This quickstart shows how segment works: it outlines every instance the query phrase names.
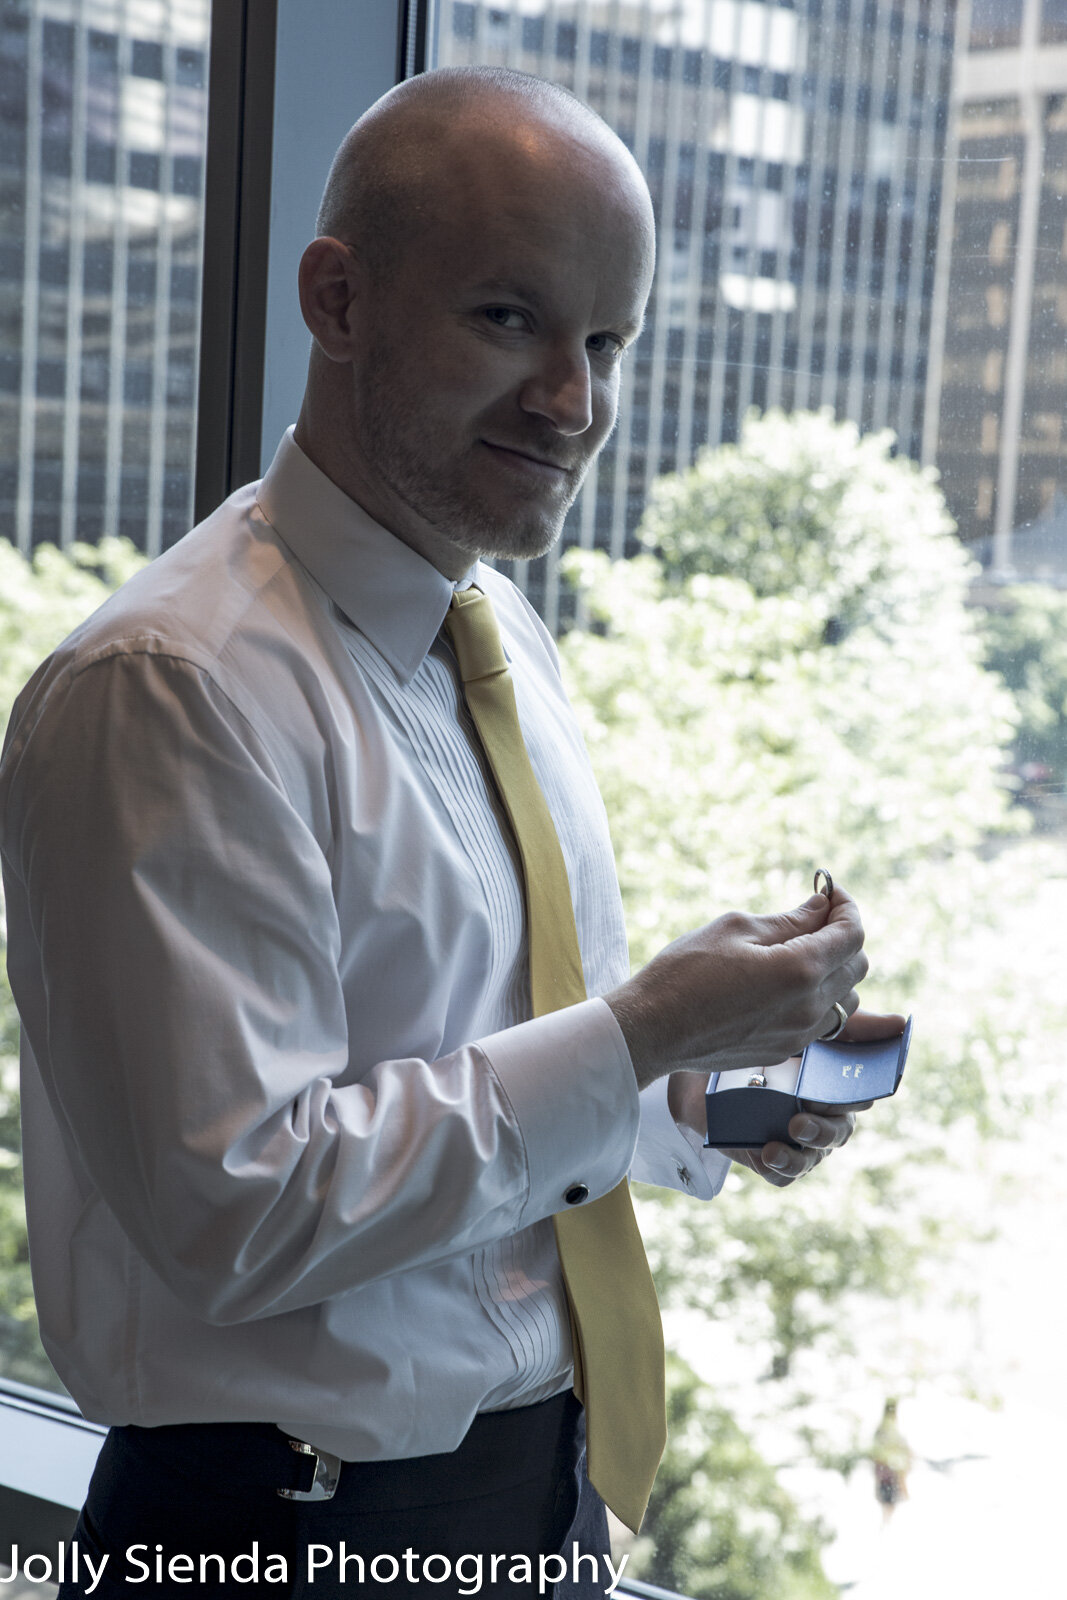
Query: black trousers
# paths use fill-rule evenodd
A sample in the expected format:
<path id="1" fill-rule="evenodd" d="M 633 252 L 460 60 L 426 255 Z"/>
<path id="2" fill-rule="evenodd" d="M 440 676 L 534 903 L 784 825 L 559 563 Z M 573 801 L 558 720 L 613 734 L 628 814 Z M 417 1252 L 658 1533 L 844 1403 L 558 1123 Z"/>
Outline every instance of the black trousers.
<path id="1" fill-rule="evenodd" d="M 511 1600 L 528 1594 L 563 1600 L 601 1600 L 613 1577 L 603 1557 L 609 1550 L 605 1508 L 584 1473 L 584 1414 L 571 1393 L 534 1406 L 479 1416 L 456 1452 L 407 1460 L 344 1464 L 334 1498 L 310 1503 L 279 1498 L 278 1488 L 308 1489 L 313 1462 L 293 1451 L 282 1433 L 271 1424 L 211 1424 L 113 1428 L 106 1438 L 72 1542 L 59 1600 L 147 1596 L 155 1600 L 251 1600 L 355 1600 L 370 1595 L 397 1600 Z"/>

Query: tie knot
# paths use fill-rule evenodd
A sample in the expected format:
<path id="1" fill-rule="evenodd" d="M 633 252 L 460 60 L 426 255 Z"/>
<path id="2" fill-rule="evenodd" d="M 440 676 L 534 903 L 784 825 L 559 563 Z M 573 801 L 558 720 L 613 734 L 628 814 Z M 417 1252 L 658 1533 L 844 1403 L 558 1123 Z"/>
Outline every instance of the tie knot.
<path id="1" fill-rule="evenodd" d="M 474 586 L 454 593 L 445 622 L 458 661 L 461 678 L 464 684 L 509 671 L 498 627 L 489 599 Z"/>

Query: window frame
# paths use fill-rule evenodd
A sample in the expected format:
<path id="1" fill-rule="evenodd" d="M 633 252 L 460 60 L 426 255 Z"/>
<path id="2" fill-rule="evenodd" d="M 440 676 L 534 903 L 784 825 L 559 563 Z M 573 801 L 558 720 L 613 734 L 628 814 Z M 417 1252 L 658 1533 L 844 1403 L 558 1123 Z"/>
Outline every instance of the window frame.
<path id="1" fill-rule="evenodd" d="M 433 0 L 322 0 L 211 0 L 199 393 L 196 432 L 195 514 L 198 521 L 242 484 L 261 475 L 286 425 L 294 420 L 304 381 L 308 343 L 293 291 L 296 261 L 313 231 L 314 214 L 328 162 L 350 124 L 385 91 L 424 66 L 433 22 Z M 57 1541 L 70 1538 L 107 1428 L 83 1419 L 74 1401 L 0 1376 L 0 1524 L 24 1555 L 55 1553 Z M 300 126 L 300 139 L 282 137 L 286 127 Z"/>
<path id="2" fill-rule="evenodd" d="M 107 1428 L 84 1419 L 71 1399 L 0 1377 L 0 1429 L 6 1445 L 0 1456 L 0 1525 L 9 1528 L 21 1551 L 46 1553 L 72 1534 Z"/>

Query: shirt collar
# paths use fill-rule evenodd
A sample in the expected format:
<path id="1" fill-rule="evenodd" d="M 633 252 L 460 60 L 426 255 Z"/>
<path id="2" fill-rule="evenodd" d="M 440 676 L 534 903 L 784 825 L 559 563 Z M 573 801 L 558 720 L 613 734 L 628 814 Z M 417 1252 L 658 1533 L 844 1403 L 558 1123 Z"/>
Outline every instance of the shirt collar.
<path id="1" fill-rule="evenodd" d="M 257 502 L 268 523 L 350 621 L 377 648 L 403 683 L 409 682 L 419 668 L 442 625 L 455 587 L 465 587 L 477 570 L 477 564 L 456 586 L 420 555 L 378 523 L 313 464 L 296 443 L 290 427 L 282 439 L 272 463 L 256 490 Z"/>

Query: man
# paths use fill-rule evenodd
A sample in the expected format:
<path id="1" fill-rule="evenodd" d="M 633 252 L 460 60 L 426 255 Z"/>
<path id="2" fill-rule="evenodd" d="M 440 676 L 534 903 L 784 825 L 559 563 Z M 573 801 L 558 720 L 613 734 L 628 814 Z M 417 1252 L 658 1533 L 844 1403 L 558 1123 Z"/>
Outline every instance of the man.
<path id="1" fill-rule="evenodd" d="M 461 1556 L 605 1548 L 604 1508 L 581 1474 L 583 1418 L 570 1385 L 595 1382 L 581 1317 L 582 1271 L 563 1284 L 564 1216 L 616 1195 L 627 1172 L 711 1198 L 729 1163 L 700 1145 L 707 1070 L 778 1062 L 855 1011 L 866 964 L 856 906 L 840 891 L 779 917 L 720 916 L 630 977 L 605 820 L 545 632 L 519 594 L 479 557 L 535 557 L 550 548 L 589 465 L 612 429 L 624 350 L 637 338 L 654 267 L 652 205 L 634 160 L 600 120 L 562 91 L 513 73 L 467 70 L 432 73 L 397 88 L 369 111 L 340 147 L 300 275 L 301 308 L 314 340 L 303 410 L 269 471 L 121 591 L 38 671 L 13 715 L 0 790 L 14 988 L 23 1020 L 26 1189 L 42 1335 L 58 1371 L 88 1416 L 113 1424 L 76 1538 L 103 1576 L 94 1593 L 260 1593 L 346 1593 L 345 1552 L 409 1562 L 369 1574 L 392 1594 L 418 1591 L 429 1555 L 450 1563 L 452 1594 Z M 525 746 L 566 872 L 559 945 L 577 932 L 582 995 L 544 1006 L 530 971 L 541 858 L 523 867 L 524 831 L 475 706 L 454 613 L 465 606 L 490 601 Z M 850 1135 L 852 1120 L 816 1111 L 748 1162 L 775 1184 L 792 1182 Z M 479 1576 L 480 1594 L 521 1592 L 506 1568 Z M 858 1016 L 853 1037 L 894 1032 L 900 1019 Z M 63 1594 L 91 1592 L 87 1566 Z M 621 1283 L 618 1316 L 637 1295 Z"/>

